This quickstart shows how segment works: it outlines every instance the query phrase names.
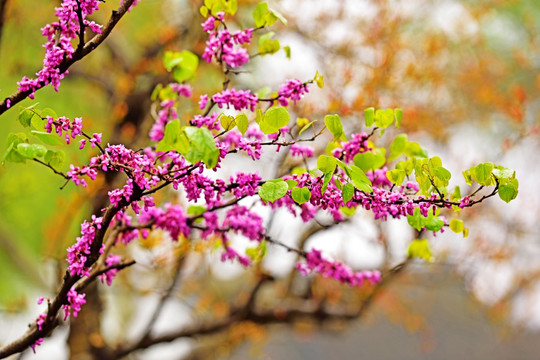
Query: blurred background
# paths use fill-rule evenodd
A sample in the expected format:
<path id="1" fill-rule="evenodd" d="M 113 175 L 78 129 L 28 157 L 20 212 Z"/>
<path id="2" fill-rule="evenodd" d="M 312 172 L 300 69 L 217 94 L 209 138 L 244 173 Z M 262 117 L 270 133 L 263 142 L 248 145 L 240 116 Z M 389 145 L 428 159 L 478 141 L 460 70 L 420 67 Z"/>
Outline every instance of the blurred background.
<path id="1" fill-rule="evenodd" d="M 509 359 L 537 359 L 540 349 L 540 194 L 538 190 L 540 143 L 540 2 L 533 0 L 438 1 L 409 0 L 273 0 L 268 4 L 288 18 L 288 26 L 277 24 L 272 27 L 282 46 L 291 46 L 291 60 L 282 50 L 273 56 L 256 57 L 234 81 L 236 88 L 276 88 L 288 78 L 312 79 L 316 71 L 324 75 L 325 88 L 312 90 L 293 110 L 297 116 L 316 120 L 331 112 L 340 114 L 349 133 L 362 131 L 365 107 L 404 109 L 403 131 L 426 148 L 431 156 L 439 155 L 454 175 L 450 183 L 467 188 L 460 172 L 480 162 L 490 161 L 516 170 L 521 192 L 510 205 L 494 198 L 462 213 L 470 232 L 468 239 L 449 232 L 429 238 L 436 259 L 435 263 L 415 262 L 385 286 L 358 318 L 321 321 L 314 317 L 269 325 L 243 321 L 211 336 L 182 339 L 127 356 L 134 359 L 285 359 L 369 358 L 386 359 Z M 234 264 L 219 263 L 219 254 L 210 252 L 212 244 L 171 244 L 162 233 L 153 233 L 150 239 L 123 251 L 137 260 L 138 265 L 122 274 L 110 289 L 100 285 L 95 290 L 96 299 L 86 312 L 98 320 L 91 332 L 82 331 L 75 325 L 58 329 L 39 350 L 34 359 L 58 359 L 89 351 L 77 348 L 77 339 L 96 333 L 109 345 L 126 343 L 140 335 L 164 293 L 170 292 L 154 328 L 160 333 L 202 320 L 222 319 L 234 303 L 248 297 L 264 272 L 275 278 L 260 295 L 261 306 L 278 309 L 284 304 L 321 300 L 336 310 L 362 306 L 366 289 L 349 289 L 322 278 L 298 278 L 292 271 L 296 258 L 280 249 L 270 248 L 266 260 L 248 271 Z M 23 107 L 36 102 L 68 117 L 83 116 L 85 128 L 103 132 L 105 141 L 128 144 L 137 149 L 147 145 L 146 136 L 153 120 L 150 95 L 157 84 L 171 81 L 161 63 L 164 50 L 189 50 L 202 55 L 206 39 L 200 28 L 199 0 L 141 0 L 100 48 L 71 69 L 57 95 L 51 87 L 38 91 L 35 101 L 25 100 Z M 24 165 L 8 163 L 0 168 L 0 345 L 18 337 L 41 310 L 35 305 L 36 296 L 52 296 L 62 275 L 66 248 L 74 242 L 82 220 L 90 215 L 100 193 L 115 183 L 102 177 L 85 189 L 66 186 L 47 169 L 31 163 Z M 288 214 L 261 208 L 273 237 L 294 246 L 323 248 L 326 254 L 359 268 L 391 267 L 405 260 L 407 245 L 416 236 L 404 221 L 373 222 L 371 214 L 360 211 L 347 223 L 327 229 L 305 225 Z M 3 24 L 0 41 L 0 97 L 15 92 L 17 81 L 38 71 L 44 57 L 40 28 L 54 20 L 54 8 L 59 1 L 3 0 Z M 199 94 L 219 92 L 223 76 L 216 66 L 201 62 L 192 97 L 182 102 L 178 111 L 186 120 L 197 114 Z M 290 157 L 267 155 L 257 167 L 263 178 L 273 178 L 295 165 Z M 23 131 L 17 120 L 17 108 L 3 114 L 0 124 L 0 149 L 4 152 L 7 133 Z M 232 28 L 252 26 L 251 14 L 257 1 L 239 0 L 239 13 L 229 22 Z M 254 163 L 240 155 L 226 163 L 219 175 L 228 177 L 240 166 L 254 171 Z M 92 156 L 92 152 L 82 153 L 75 146 L 67 151 L 65 169 Z M 102 24 L 119 2 L 109 0 L 93 18 Z M 183 203 L 182 194 L 166 190 L 157 200 Z M 376 141 L 388 145 L 397 133 L 390 131 Z M 240 249 L 247 246 L 240 237 L 235 244 Z"/>

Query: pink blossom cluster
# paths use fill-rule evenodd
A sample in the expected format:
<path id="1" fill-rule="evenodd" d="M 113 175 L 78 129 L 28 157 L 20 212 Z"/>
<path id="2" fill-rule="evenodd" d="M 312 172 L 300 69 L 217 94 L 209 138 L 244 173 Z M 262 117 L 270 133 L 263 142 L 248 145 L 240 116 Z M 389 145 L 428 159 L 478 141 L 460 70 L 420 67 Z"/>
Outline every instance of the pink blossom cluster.
<path id="1" fill-rule="evenodd" d="M 101 33 L 101 26 L 92 21 L 87 20 L 87 16 L 91 14 L 99 8 L 100 0 L 63 0 L 59 7 L 55 8 L 58 21 L 49 24 L 42 28 L 42 35 L 47 37 L 47 41 L 44 45 L 46 51 L 42 69 L 36 74 L 38 78 L 34 79 L 24 77 L 18 83 L 20 91 L 31 91 L 29 97 L 33 99 L 36 90 L 50 83 L 54 86 L 55 90 L 58 91 L 60 83 L 67 71 L 61 72 L 60 66 L 64 59 L 71 59 L 76 51 L 72 44 L 72 40 L 78 39 L 80 33 L 86 33 L 86 28 L 90 28 L 94 33 Z M 81 29 L 79 20 L 79 14 L 82 19 L 83 29 Z"/>
<path id="2" fill-rule="evenodd" d="M 382 167 L 384 168 L 373 170 L 375 171 L 370 171 L 366 172 L 366 174 L 370 181 L 372 182 L 373 186 L 383 188 L 381 187 L 386 187 L 391 188 L 393 185 L 388 179 L 386 175 L 387 169 L 386 167 Z"/>
<path id="3" fill-rule="evenodd" d="M 232 33 L 227 29 L 215 30 L 215 18 L 211 15 L 202 25 L 204 31 L 208 33 L 209 37 L 206 43 L 206 47 L 202 56 L 209 64 L 214 57 L 220 63 L 225 62 L 229 67 L 234 68 L 241 66 L 249 61 L 249 56 L 246 49 L 240 45 L 251 43 L 253 29 L 249 28 Z M 223 15 L 219 13 L 218 19 L 223 22 Z"/>
<path id="4" fill-rule="evenodd" d="M 241 264 L 244 266 L 248 266 L 252 264 L 251 263 L 250 259 L 246 256 L 240 254 L 235 250 L 231 247 L 227 245 L 225 239 L 223 243 L 224 247 L 224 251 L 221 256 L 221 261 L 224 262 L 228 260 L 232 261 L 236 260 Z"/>
<path id="5" fill-rule="evenodd" d="M 291 99 L 295 105 L 303 96 L 305 94 L 309 92 L 308 88 L 308 84 L 304 83 L 297 79 L 289 79 L 286 83 L 281 86 L 278 92 L 278 102 L 283 106 L 288 106 Z"/>
<path id="6" fill-rule="evenodd" d="M 181 206 L 179 205 L 173 205 L 166 203 L 164 209 L 154 207 L 146 210 L 141 213 L 139 220 L 142 223 L 152 224 L 157 228 L 161 229 L 168 232 L 173 240 L 177 241 L 181 235 L 185 237 L 189 236 L 191 230 L 187 222 L 187 218 Z"/>
<path id="7" fill-rule="evenodd" d="M 289 151 L 290 149 L 290 153 L 293 157 L 297 157 L 310 158 L 314 156 L 314 148 L 311 146 L 304 146 L 297 143 L 291 145 Z"/>
<path id="8" fill-rule="evenodd" d="M 91 248 L 95 237 L 96 230 L 101 228 L 103 218 L 92 215 L 92 222 L 84 221 L 81 225 L 81 236 L 78 237 L 76 243 L 67 249 L 67 258 L 68 266 L 67 270 L 69 271 L 71 276 L 89 276 L 90 267 L 87 267 L 86 263 L 91 252 Z"/>
<path id="9" fill-rule="evenodd" d="M 352 134 L 352 139 L 347 142 L 341 142 L 341 146 L 333 150 L 333 156 L 344 161 L 345 163 L 349 163 L 353 161 L 354 156 L 359 153 L 363 153 L 372 149 L 368 146 L 368 137 L 366 133 L 362 132 L 358 133 Z"/>
<path id="10" fill-rule="evenodd" d="M 259 187 L 259 182 L 263 179 L 256 173 L 247 173 L 238 172 L 235 177 L 231 176 L 230 178 L 231 188 L 231 193 L 238 199 L 242 198 L 246 196 L 252 196 L 256 194 Z"/>
<path id="11" fill-rule="evenodd" d="M 223 227 L 243 235 L 251 240 L 260 241 L 264 238 L 265 231 L 262 218 L 257 214 L 251 211 L 244 206 L 235 205 L 227 211 L 223 223 Z"/>
<path id="12" fill-rule="evenodd" d="M 66 321 L 69 316 L 77 317 L 82 305 L 86 304 L 85 295 L 87 294 L 80 294 L 72 287 L 67 294 L 67 304 L 62 305 L 64 312 L 64 321 Z"/>
<path id="13" fill-rule="evenodd" d="M 118 274 L 119 270 L 115 268 L 113 268 L 99 276 L 102 283 L 106 283 L 109 286 L 111 286 L 113 280 L 117 274 Z M 112 254 L 107 257 L 105 264 L 108 267 L 113 266 L 121 262 L 121 256 Z"/>
<path id="14" fill-rule="evenodd" d="M 219 108 L 223 108 L 225 106 L 229 109 L 231 105 L 235 110 L 241 111 L 239 110 L 248 109 L 254 111 L 257 104 L 259 100 L 256 94 L 252 94 L 250 90 L 237 90 L 233 88 L 231 89 L 227 89 L 213 95 L 212 100 L 217 104 Z"/>
<path id="15" fill-rule="evenodd" d="M 366 280 L 374 284 L 380 282 L 382 279 L 381 274 L 378 270 L 370 271 L 354 271 L 349 267 L 337 261 L 330 260 L 323 258 L 320 251 L 315 249 L 313 249 L 305 253 L 306 263 L 297 263 L 297 268 L 303 275 L 307 275 L 313 272 L 319 273 L 327 278 L 333 278 L 342 283 L 352 286 L 361 286 Z"/>
<path id="16" fill-rule="evenodd" d="M 82 120 L 80 117 L 76 117 L 72 122 L 67 118 L 63 116 L 56 119 L 50 116 L 46 116 L 46 121 L 44 128 L 48 134 L 53 132 L 53 127 L 58 136 L 62 137 L 62 134 L 67 144 L 71 144 L 71 139 L 74 139 L 78 136 L 86 136 L 82 131 Z M 90 137 L 89 141 L 92 147 L 96 147 L 100 143 L 102 142 L 102 133 L 95 133 Z M 79 149 L 83 149 L 87 143 L 87 139 L 83 137 L 80 141 L 80 145 Z"/>
<path id="17" fill-rule="evenodd" d="M 199 115 L 195 115 L 193 119 L 191 120 L 191 124 L 196 126 L 199 127 L 205 127 L 209 129 L 210 130 L 218 130 L 220 129 L 220 125 L 218 121 L 218 113 L 212 113 L 212 114 L 205 116 Z"/>

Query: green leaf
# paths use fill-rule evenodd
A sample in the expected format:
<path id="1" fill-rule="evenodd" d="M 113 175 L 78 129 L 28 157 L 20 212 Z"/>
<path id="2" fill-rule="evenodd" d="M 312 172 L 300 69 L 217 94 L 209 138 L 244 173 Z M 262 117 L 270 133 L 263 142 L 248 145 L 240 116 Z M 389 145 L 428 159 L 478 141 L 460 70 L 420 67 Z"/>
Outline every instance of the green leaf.
<path id="1" fill-rule="evenodd" d="M 360 190 L 369 193 L 373 192 L 372 188 L 372 184 L 371 182 L 364 172 L 358 167 L 353 165 L 354 166 L 350 166 L 350 173 L 349 175 L 352 182 L 354 186 Z"/>
<path id="2" fill-rule="evenodd" d="M 403 113 L 402 109 L 398 108 L 394 109 L 394 110 L 396 121 L 395 125 L 397 129 L 398 128 L 399 128 L 401 124 L 402 120 Z"/>
<path id="3" fill-rule="evenodd" d="M 433 256 L 427 239 L 416 239 L 410 243 L 408 248 L 407 253 L 408 258 L 416 258 L 423 259 L 429 262 L 433 261 Z"/>
<path id="4" fill-rule="evenodd" d="M 441 166 L 439 166 L 433 169 L 435 176 L 445 183 L 447 184 L 451 177 L 451 173 L 448 170 Z"/>
<path id="5" fill-rule="evenodd" d="M 421 213 L 419 208 L 418 207 L 414 209 L 413 215 L 407 215 L 407 220 L 409 225 L 415 229 L 419 231 L 423 229 L 424 227 L 424 217 Z"/>
<path id="6" fill-rule="evenodd" d="M 261 27 L 266 25 L 266 16 L 269 11 L 267 2 L 261 2 L 256 5 L 252 15 L 255 23 L 256 28 L 257 27 Z"/>
<path id="7" fill-rule="evenodd" d="M 286 184 L 287 182 L 288 188 L 289 190 L 293 189 L 298 183 L 297 181 L 293 180 L 285 180 Z"/>
<path id="8" fill-rule="evenodd" d="M 412 158 L 417 157 L 421 158 L 425 158 L 428 156 L 427 151 L 420 146 L 417 142 L 411 142 L 409 141 L 406 146 L 404 152 L 408 157 Z"/>
<path id="9" fill-rule="evenodd" d="M 405 178 L 406 174 L 404 170 L 398 169 L 394 169 L 386 172 L 386 177 L 387 177 L 389 181 L 398 186 L 400 186 L 403 182 Z"/>
<path id="10" fill-rule="evenodd" d="M 408 142 L 408 138 L 407 134 L 401 134 L 396 136 L 390 145 L 390 152 L 391 152 L 388 160 L 391 161 L 395 159 L 405 151 L 406 146 Z"/>
<path id="11" fill-rule="evenodd" d="M 9 133 L 7 139 L 7 148 L 5 154 L 4 152 L 3 161 L 19 163 L 23 163 L 26 162 L 26 158 L 19 154 L 16 149 L 18 145 L 25 142 L 27 138 L 25 133 Z"/>
<path id="12" fill-rule="evenodd" d="M 384 164 L 386 159 L 380 152 L 375 153 L 369 152 L 361 153 L 355 155 L 353 160 L 354 164 L 360 168 L 365 172 L 372 170 L 380 169 Z"/>
<path id="13" fill-rule="evenodd" d="M 463 232 L 464 227 L 463 222 L 461 219 L 458 219 L 454 218 L 450 220 L 449 226 L 452 231 L 456 233 L 460 233 Z"/>
<path id="14" fill-rule="evenodd" d="M 321 190 L 321 194 L 323 194 L 326 190 L 333 175 L 333 172 L 329 172 L 325 174 L 322 187 Z"/>
<path id="15" fill-rule="evenodd" d="M 511 200 L 515 199 L 518 193 L 517 182 L 517 179 L 513 179 L 516 181 L 515 183 L 511 183 L 507 185 L 500 185 L 498 191 L 499 197 L 508 204 Z"/>
<path id="16" fill-rule="evenodd" d="M 372 107 L 371 107 L 364 110 L 365 122 L 367 127 L 371 127 L 374 123 L 375 119 L 375 109 Z"/>
<path id="17" fill-rule="evenodd" d="M 291 194 L 292 197 L 295 202 L 300 205 L 309 201 L 311 197 L 311 193 L 309 189 L 305 187 L 300 188 L 296 187 L 292 189 Z"/>
<path id="18" fill-rule="evenodd" d="M 60 166 L 64 163 L 65 159 L 66 156 L 64 151 L 60 150 L 56 151 L 48 150 L 44 157 L 44 161 L 54 167 L 56 167 Z"/>
<path id="19" fill-rule="evenodd" d="M 21 143 L 17 145 L 17 152 L 21 155 L 27 158 L 32 159 L 42 157 L 46 154 L 47 150 L 45 146 L 38 144 Z"/>
<path id="20" fill-rule="evenodd" d="M 277 107 L 269 109 L 265 114 L 260 124 L 261 130 L 266 134 L 277 133 L 280 129 L 288 124 L 290 120 L 290 116 L 286 108 L 282 107 Z"/>
<path id="21" fill-rule="evenodd" d="M 343 201 L 345 204 L 350 201 L 353 198 L 354 194 L 354 187 L 352 183 L 346 183 L 348 184 L 344 185 L 342 192 Z"/>
<path id="22" fill-rule="evenodd" d="M 258 193 L 261 199 L 265 201 L 272 202 L 281 198 L 286 195 L 289 188 L 287 183 L 282 179 L 276 179 L 274 180 L 270 180 L 264 183 L 261 187 Z"/>
<path id="23" fill-rule="evenodd" d="M 184 130 L 189 141 L 189 151 L 183 156 L 193 164 L 202 161 L 206 164 L 208 168 L 214 168 L 217 164 L 220 152 L 216 145 L 211 132 L 207 128 L 201 127 L 202 128 L 194 127 L 186 127 Z"/>
<path id="24" fill-rule="evenodd" d="M 515 171 L 511 169 L 500 166 L 496 166 L 496 167 L 497 168 L 493 169 L 492 174 L 498 179 L 499 183 L 504 184 L 505 184 L 510 180 L 514 178 L 515 178 Z"/>
<path id="25" fill-rule="evenodd" d="M 340 118 L 339 115 L 333 114 L 335 115 L 326 115 L 324 119 L 324 122 L 326 126 L 332 134 L 334 137 L 334 141 L 336 141 L 340 139 L 345 140 L 346 140 L 344 133 L 343 126 Z"/>
<path id="26" fill-rule="evenodd" d="M 313 123 L 317 121 L 315 120 L 313 120 L 302 127 L 299 132 L 298 135 L 300 135 L 304 132 L 309 128 L 310 128 Z"/>
<path id="27" fill-rule="evenodd" d="M 477 182 L 482 185 L 490 185 L 492 184 L 491 177 L 492 170 L 494 169 L 494 164 L 490 162 L 485 162 L 487 163 L 483 163 L 476 166 L 474 172 L 474 176 Z"/>
<path id="28" fill-rule="evenodd" d="M 195 216 L 197 216 L 202 214 L 207 211 L 205 206 L 197 205 L 192 205 L 188 207 L 187 211 L 188 215 Z"/>
<path id="29" fill-rule="evenodd" d="M 63 145 L 64 141 L 59 137 L 55 134 L 33 130 L 30 132 L 41 141 L 46 144 L 49 145 L 55 146 L 56 145 Z"/>
<path id="30" fill-rule="evenodd" d="M 285 53 L 286 57 L 286 58 L 291 59 L 291 50 L 290 46 L 284 46 L 283 49 Z"/>
<path id="31" fill-rule="evenodd" d="M 258 53 L 262 56 L 269 54 L 273 54 L 280 50 L 280 44 L 279 40 L 271 38 L 276 34 L 272 32 L 269 32 L 259 37 L 258 44 Z"/>
<path id="32" fill-rule="evenodd" d="M 425 219 L 425 223 L 424 225 L 427 230 L 435 232 L 439 231 L 444 226 L 444 222 L 440 217 L 436 216 L 431 212 L 429 212 L 429 214 L 427 218 L 423 218 Z"/>
<path id="33" fill-rule="evenodd" d="M 330 156 L 322 155 L 320 155 L 317 161 L 317 166 L 322 172 L 326 174 L 327 173 L 332 172 L 335 170 L 337 163 L 335 158 Z"/>
<path id="34" fill-rule="evenodd" d="M 237 116 L 235 120 L 236 122 L 236 126 L 241 133 L 243 137 L 248 128 L 248 119 L 246 115 L 245 114 L 241 114 Z"/>
<path id="35" fill-rule="evenodd" d="M 187 50 L 180 52 L 173 52 L 169 51 L 165 52 L 163 61 L 165 67 L 169 72 L 173 70 L 173 75 L 174 79 L 178 82 L 183 82 L 190 79 L 194 77 L 196 71 L 198 66 L 199 61 L 198 56 Z"/>
<path id="36" fill-rule="evenodd" d="M 273 17 L 277 18 L 279 20 L 285 25 L 289 24 L 288 23 L 288 22 L 284 16 L 282 14 L 275 10 L 270 8 L 269 10 Z"/>
<path id="37" fill-rule="evenodd" d="M 394 112 L 392 109 L 388 109 L 384 110 L 378 109 L 375 113 L 375 121 L 374 119 L 375 125 L 379 128 L 384 129 L 391 125 L 394 121 Z"/>
<path id="38" fill-rule="evenodd" d="M 201 6 L 199 10 L 201 15 L 206 18 L 207 17 L 209 12 L 208 13 L 208 8 L 205 6 Z"/>
<path id="39" fill-rule="evenodd" d="M 189 147 L 189 142 L 185 134 L 181 132 L 180 125 L 180 121 L 177 119 L 170 122 L 165 126 L 164 137 L 157 145 L 156 151 L 160 151 L 164 152 L 168 151 L 175 150 L 182 154 L 188 153 Z"/>
<path id="40" fill-rule="evenodd" d="M 34 115 L 34 112 L 28 109 L 24 109 L 19 113 L 18 118 L 18 120 L 24 128 L 25 127 L 30 127 L 31 123 L 31 120 Z"/>

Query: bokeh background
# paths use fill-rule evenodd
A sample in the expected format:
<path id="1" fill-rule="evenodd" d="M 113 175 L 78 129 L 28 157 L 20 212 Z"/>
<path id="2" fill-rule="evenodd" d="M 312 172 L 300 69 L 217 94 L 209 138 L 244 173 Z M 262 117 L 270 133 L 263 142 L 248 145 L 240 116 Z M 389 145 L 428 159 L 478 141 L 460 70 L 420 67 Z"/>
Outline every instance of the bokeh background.
<path id="1" fill-rule="evenodd" d="M 520 183 L 519 198 L 507 205 L 495 198 L 463 213 L 471 233 L 468 238 L 446 233 L 429 239 L 437 261 L 432 264 L 417 262 L 392 282 L 359 320 L 319 324 L 308 320 L 282 325 L 268 326 L 240 323 L 225 333 L 202 339 L 180 340 L 139 354 L 141 359 L 221 358 L 306 359 L 351 358 L 404 359 L 414 358 L 537 359 L 540 349 L 540 194 L 538 190 L 540 145 L 540 2 L 533 0 L 426 1 L 422 0 L 275 0 L 268 3 L 288 18 L 290 24 L 271 27 L 282 44 L 291 46 L 291 60 L 281 51 L 273 56 L 257 57 L 235 81 L 238 88 L 277 88 L 287 78 L 311 79 L 317 70 L 325 77 L 325 88 L 314 90 L 293 109 L 296 115 L 316 120 L 328 113 L 340 113 L 349 132 L 362 130 L 365 107 L 404 109 L 403 130 L 429 150 L 430 156 L 439 155 L 454 175 L 451 183 L 466 187 L 459 173 L 480 162 L 489 161 L 515 169 Z M 49 87 L 38 92 L 35 101 L 26 100 L 22 106 L 38 103 L 68 117 L 83 116 L 86 128 L 103 131 L 105 139 L 141 147 L 152 121 L 150 94 L 157 83 L 169 81 L 161 61 L 164 50 L 190 50 L 201 55 L 206 38 L 200 29 L 199 0 L 143 0 L 125 17 L 102 47 L 71 69 L 57 94 Z M 60 191 L 63 181 L 44 168 L 31 164 L 5 164 L 0 169 L 0 345 L 18 336 L 37 313 L 35 297 L 53 294 L 62 270 L 65 250 L 76 238 L 81 220 L 90 214 L 92 202 L 106 179 L 100 179 L 85 190 L 69 186 Z M 234 297 L 248 293 L 256 272 L 262 269 L 278 279 L 276 286 L 265 295 L 269 304 L 290 276 L 295 258 L 275 248 L 257 269 L 246 271 L 236 265 L 219 263 L 217 254 L 204 255 L 205 249 L 191 250 L 182 280 L 157 326 L 163 329 L 192 321 L 194 317 L 220 317 Z M 129 253 L 141 266 L 120 277 L 111 289 L 100 288 L 102 327 L 108 341 L 120 341 L 127 331 L 134 338 L 173 276 L 176 256 L 183 251 L 158 234 Z M 374 222 L 368 213 L 362 213 L 349 223 L 308 236 L 306 246 L 323 248 L 327 254 L 360 268 L 382 267 L 404 261 L 407 245 L 415 236 L 403 221 Z M 0 96 L 11 94 L 22 76 L 35 73 L 43 59 L 41 27 L 54 19 L 53 8 L 59 1 L 3 0 L 5 6 L 0 45 Z M 201 62 L 192 97 L 181 104 L 181 116 L 188 118 L 197 112 L 198 95 L 220 90 L 222 75 L 215 66 Z M 310 231 L 281 213 L 272 214 L 261 211 L 271 221 L 271 234 L 294 246 Z M 63 327 L 42 346 L 35 359 L 67 359 L 68 329 Z M 336 305 L 356 298 L 348 290 L 323 279 L 314 280 L 315 296 L 335 297 Z M 263 177 L 274 177 L 294 165 L 289 159 L 267 156 L 259 167 Z M 15 108 L 1 116 L 0 147 L 4 152 L 7 133 L 21 131 Z M 251 13 L 256 1 L 240 0 L 236 27 L 252 26 Z M 67 165 L 84 161 L 93 153 L 82 153 L 74 148 L 67 150 Z M 94 17 L 101 24 L 118 4 L 109 0 Z M 166 191 L 158 201 L 182 201 L 181 195 Z M 388 144 L 396 133 L 390 132 L 377 141 Z M 237 158 L 235 165 L 254 166 L 246 158 Z M 232 162 L 223 174 L 233 173 Z"/>

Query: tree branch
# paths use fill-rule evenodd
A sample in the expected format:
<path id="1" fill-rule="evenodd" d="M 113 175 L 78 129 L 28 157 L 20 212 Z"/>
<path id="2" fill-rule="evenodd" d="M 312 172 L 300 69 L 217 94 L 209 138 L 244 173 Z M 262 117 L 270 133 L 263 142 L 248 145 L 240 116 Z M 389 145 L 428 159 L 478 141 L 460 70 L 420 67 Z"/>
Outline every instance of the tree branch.
<path id="1" fill-rule="evenodd" d="M 90 40 L 84 44 L 84 46 L 78 48 L 71 58 L 63 60 L 59 67 L 60 74 L 64 74 L 73 64 L 82 59 L 98 47 L 109 35 L 119 21 L 125 14 L 134 1 L 135 0 L 125 0 L 119 8 L 118 10 L 112 12 L 112 14 L 107 23 L 102 29 L 101 33 L 96 35 Z M 11 107 L 25 99 L 34 92 L 33 90 L 21 91 L 19 90 L 6 98 L 0 102 L 0 116 Z M 36 91 L 42 88 L 46 85 L 45 82 L 40 82 Z M 7 1 L 5 0 L 0 0 L 1 1 Z"/>

